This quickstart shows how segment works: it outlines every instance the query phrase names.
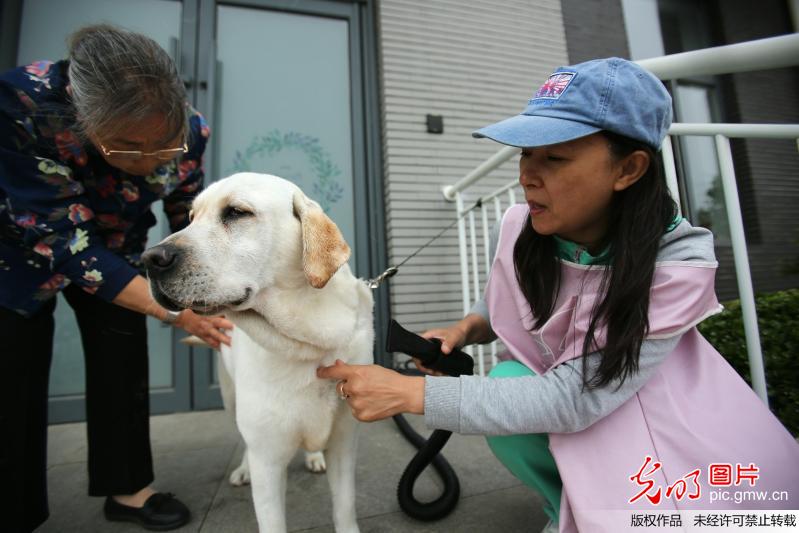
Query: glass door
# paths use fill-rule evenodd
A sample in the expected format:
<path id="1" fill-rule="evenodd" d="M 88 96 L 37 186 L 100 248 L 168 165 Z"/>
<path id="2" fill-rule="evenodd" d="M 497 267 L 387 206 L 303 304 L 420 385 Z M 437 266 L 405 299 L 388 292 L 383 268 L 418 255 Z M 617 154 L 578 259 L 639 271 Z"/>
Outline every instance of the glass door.
<path id="1" fill-rule="evenodd" d="M 220 177 L 243 171 L 273 174 L 294 182 L 309 196 L 316 200 L 338 225 L 348 242 L 354 242 L 354 218 L 352 125 L 350 99 L 349 24 L 347 20 L 235 6 L 220 5 L 217 9 L 217 57 L 214 102 L 215 131 L 212 177 Z"/>

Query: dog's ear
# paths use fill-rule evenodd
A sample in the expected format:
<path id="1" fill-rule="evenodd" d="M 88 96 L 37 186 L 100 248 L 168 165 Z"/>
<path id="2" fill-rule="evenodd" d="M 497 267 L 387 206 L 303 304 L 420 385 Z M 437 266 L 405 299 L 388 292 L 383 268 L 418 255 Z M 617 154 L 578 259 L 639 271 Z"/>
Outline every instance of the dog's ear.
<path id="1" fill-rule="evenodd" d="M 320 288 L 324 287 L 337 270 L 349 259 L 350 249 L 337 226 L 324 212 L 318 204 L 304 195 L 301 191 L 296 191 L 293 197 L 294 214 L 300 220 L 302 228 L 303 253 L 302 258 L 303 268 L 306 278 L 313 287 Z"/>

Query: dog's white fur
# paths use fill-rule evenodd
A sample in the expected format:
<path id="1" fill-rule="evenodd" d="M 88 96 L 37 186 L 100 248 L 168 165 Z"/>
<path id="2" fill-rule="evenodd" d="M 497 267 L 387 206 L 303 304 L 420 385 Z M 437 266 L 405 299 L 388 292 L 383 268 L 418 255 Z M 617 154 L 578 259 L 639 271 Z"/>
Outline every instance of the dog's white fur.
<path id="1" fill-rule="evenodd" d="M 355 497 L 356 421 L 336 391 L 336 383 L 316 378 L 316 367 L 333 364 L 336 358 L 355 364 L 371 363 L 373 345 L 372 294 L 363 281 L 354 277 L 346 263 L 350 251 L 334 223 L 297 186 L 277 176 L 243 173 L 215 182 L 194 200 L 192 224 L 161 242 L 180 250 L 174 269 L 151 278 L 151 289 L 157 300 L 168 307 L 183 307 L 210 314 L 222 312 L 235 324 L 230 348 L 223 345 L 221 353 L 225 371 L 219 373 L 226 405 L 235 406 L 235 420 L 247 446 L 243 464 L 231 474 L 231 482 L 241 484 L 250 476 L 257 519 L 260 531 L 277 532 L 286 530 L 285 511 L 286 468 L 299 446 L 310 452 L 305 463 L 312 471 L 326 468 L 333 501 L 334 524 L 337 532 L 357 532 Z"/>

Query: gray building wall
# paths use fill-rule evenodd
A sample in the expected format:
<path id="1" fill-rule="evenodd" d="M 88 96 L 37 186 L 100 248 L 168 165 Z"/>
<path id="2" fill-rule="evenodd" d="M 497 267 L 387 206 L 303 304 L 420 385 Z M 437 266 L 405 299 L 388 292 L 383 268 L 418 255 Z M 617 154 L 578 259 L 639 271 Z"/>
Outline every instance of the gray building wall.
<path id="1" fill-rule="evenodd" d="M 621 3 L 619 0 L 562 0 L 561 5 L 568 49 L 569 63 L 574 64 L 593 59 L 612 56 L 630 58 Z"/>
<path id="2" fill-rule="evenodd" d="M 379 3 L 381 91 L 386 216 L 389 264 L 396 264 L 455 219 L 455 205 L 443 199 L 441 186 L 453 184 L 500 148 L 495 142 L 471 138 L 472 130 L 520 112 L 534 92 L 556 66 L 568 64 L 559 0 L 485 2 L 477 0 L 384 0 Z M 417 331 L 450 323 L 463 317 L 457 235 L 455 227 L 405 265 L 390 283 L 392 316 L 409 329 Z M 517 161 L 514 157 L 468 194 L 471 200 L 518 177 Z M 426 132 L 425 114 L 443 115 L 444 134 L 432 134 Z"/>

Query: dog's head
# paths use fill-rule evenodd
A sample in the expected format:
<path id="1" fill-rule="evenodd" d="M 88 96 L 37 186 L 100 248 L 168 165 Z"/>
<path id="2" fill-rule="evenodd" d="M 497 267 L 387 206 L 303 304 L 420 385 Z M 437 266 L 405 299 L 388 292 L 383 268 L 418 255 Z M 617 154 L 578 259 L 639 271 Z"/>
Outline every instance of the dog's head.
<path id="1" fill-rule="evenodd" d="M 144 252 L 142 259 L 146 268 L 153 296 L 164 307 L 175 310 L 189 308 L 201 313 L 214 314 L 226 309 L 243 310 L 251 308 L 255 296 L 275 285 L 285 288 L 307 284 L 321 289 L 349 258 L 350 250 L 337 227 L 316 202 L 310 199 L 294 184 L 276 176 L 241 172 L 212 184 L 194 200 L 190 225 Z"/>

